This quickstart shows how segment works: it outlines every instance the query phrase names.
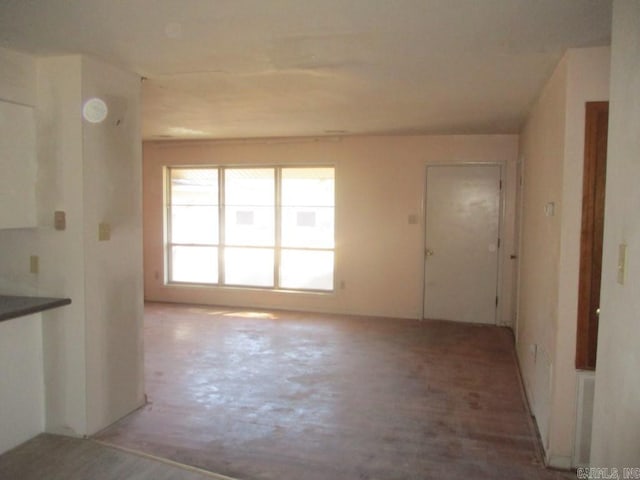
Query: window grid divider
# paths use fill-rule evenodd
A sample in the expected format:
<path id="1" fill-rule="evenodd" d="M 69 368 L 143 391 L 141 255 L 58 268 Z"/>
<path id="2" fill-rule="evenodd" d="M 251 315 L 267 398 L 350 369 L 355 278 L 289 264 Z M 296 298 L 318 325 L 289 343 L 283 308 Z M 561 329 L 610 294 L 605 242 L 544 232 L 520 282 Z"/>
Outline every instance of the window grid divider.
<path id="1" fill-rule="evenodd" d="M 165 229 L 164 236 L 166 240 L 166 257 L 167 279 L 169 280 L 173 278 L 173 243 L 172 214 L 173 210 L 171 189 L 172 169 L 166 167 L 165 172 L 164 188 L 165 196 L 164 214 L 165 216 Z"/>
<path id="2" fill-rule="evenodd" d="M 281 238 L 282 236 L 281 231 L 282 227 L 281 222 L 281 197 L 282 175 L 282 168 L 275 168 L 275 186 L 274 217 L 275 223 L 274 270 L 274 288 L 279 289 L 280 287 L 280 281 L 281 245 Z"/>
<path id="3" fill-rule="evenodd" d="M 165 186 L 165 204 L 164 208 L 165 222 L 166 256 L 167 281 L 172 282 L 173 274 L 173 247 L 177 246 L 210 247 L 217 247 L 218 281 L 212 285 L 225 286 L 225 261 L 224 256 L 226 248 L 235 246 L 226 244 L 226 223 L 225 176 L 227 167 L 221 166 L 216 166 L 217 173 L 218 201 L 218 244 L 199 244 L 173 243 L 172 220 L 173 203 L 172 196 L 172 168 L 199 168 L 197 167 L 166 167 Z M 284 168 L 297 168 L 293 167 L 276 166 L 270 167 L 274 172 L 274 246 L 255 246 L 237 245 L 238 248 L 255 248 L 274 249 L 273 287 L 267 288 L 277 290 L 282 288 L 280 284 L 280 269 L 283 249 L 305 251 L 324 251 L 335 252 L 335 246 L 331 248 L 317 247 L 283 247 L 282 242 L 282 172 Z M 245 288 L 262 288 L 246 285 Z M 264 167 L 252 167 L 256 168 L 266 168 Z"/>
<path id="4" fill-rule="evenodd" d="M 223 167 L 218 167 L 218 174 L 218 238 L 218 285 L 224 285 L 226 275 L 224 257 L 226 246 L 226 230 L 225 195 L 224 180 L 226 169 Z"/>

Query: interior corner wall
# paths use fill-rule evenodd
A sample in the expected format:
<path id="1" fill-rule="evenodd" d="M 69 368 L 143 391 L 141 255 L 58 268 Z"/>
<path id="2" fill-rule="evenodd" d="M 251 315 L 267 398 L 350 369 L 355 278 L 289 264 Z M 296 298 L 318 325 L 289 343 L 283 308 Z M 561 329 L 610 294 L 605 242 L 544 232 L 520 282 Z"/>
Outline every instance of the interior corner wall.
<path id="1" fill-rule="evenodd" d="M 610 47 L 569 49 L 566 54 L 568 63 L 564 160 L 562 180 L 562 210 L 560 246 L 560 260 L 558 274 L 558 316 L 555 351 L 555 367 L 553 378 L 550 437 L 549 442 L 551 456 L 550 461 L 554 467 L 571 468 L 575 435 L 577 377 L 575 362 L 577 330 L 579 269 L 582 220 L 583 187 L 586 102 L 609 100 Z"/>
<path id="2" fill-rule="evenodd" d="M 49 296 L 70 297 L 73 303 L 65 307 L 47 312 L 43 322 L 46 406 L 46 431 L 77 436 L 86 434 L 86 355 L 85 302 L 83 220 L 84 211 L 82 187 L 83 158 L 82 153 L 81 92 L 81 56 L 63 56 L 37 59 L 38 77 L 37 132 L 38 146 L 38 173 L 37 192 L 38 214 L 38 244 L 37 253 L 40 257 L 40 271 L 38 275 L 38 293 Z M 66 213 L 66 230 L 58 231 L 53 228 L 53 214 L 57 209 Z"/>
<path id="3" fill-rule="evenodd" d="M 142 281 L 141 142 L 139 134 L 139 77 L 83 56 L 69 56 L 36 58 L 0 48 L 0 99 L 35 107 L 38 174 L 36 184 L 37 228 L 0 230 L 0 287 L 5 294 L 71 297 L 70 305 L 18 320 L 3 322 L 1 382 L 0 401 L 0 450 L 14 446 L 42 431 L 77 436 L 92 434 L 143 403 L 142 314 L 143 304 Z M 111 110 L 106 123 L 98 126 L 84 124 L 81 115 L 83 99 L 94 95 L 103 97 Z M 111 241 L 97 242 L 97 227 L 100 222 L 110 222 L 112 232 Z M 54 211 L 66 212 L 66 229 L 57 231 L 53 225 Z M 39 274 L 30 274 L 28 269 L 30 255 L 39 255 Z M 20 344 L 22 358 L 5 343 Z M 4 417 L 18 423 L 5 429 Z M 27 401 L 19 401 L 24 392 L 29 392 Z M 19 320 L 19 329 L 11 328 Z"/>
<path id="4" fill-rule="evenodd" d="M 515 171 L 504 167 L 516 161 L 518 137 L 514 135 L 478 136 L 394 136 L 348 137 L 336 139 L 282 139 L 275 141 L 181 142 L 146 142 L 144 146 L 144 227 L 145 295 L 148 300 L 268 308 L 297 309 L 338 313 L 410 318 L 421 318 L 423 297 L 424 241 L 424 221 L 411 225 L 407 218 L 414 214 L 423 219 L 426 165 L 464 163 L 495 163 L 503 166 L 503 173 Z M 346 285 L 330 294 L 291 293 L 232 288 L 165 285 L 163 218 L 163 167 L 169 165 L 283 165 L 334 164 L 336 169 L 336 285 Z M 509 263 L 508 257 L 513 251 L 513 235 L 506 235 L 501 255 L 503 264 Z M 507 297 L 512 285 L 503 280 L 500 296 Z M 509 209 L 510 218 L 503 218 L 502 228 L 513 224 L 513 209 Z M 511 189 L 515 179 L 504 179 Z"/>
<path id="5" fill-rule="evenodd" d="M 48 312 L 43 327 L 47 431 L 71 435 L 90 435 L 140 406 L 144 402 L 142 360 L 142 297 L 141 143 L 139 132 L 139 77 L 88 57 L 67 56 L 38 59 L 38 224 L 38 253 L 40 257 L 38 292 L 43 295 L 71 297 L 71 305 Z M 107 103 L 110 113 L 103 124 L 91 124 L 82 120 L 82 102 L 93 96 L 99 96 Z M 66 213 L 66 228 L 62 231 L 53 229 L 53 214 L 57 209 Z M 98 225 L 103 222 L 111 225 L 111 240 L 98 242 Z"/>
<path id="6" fill-rule="evenodd" d="M 144 404 L 142 331 L 143 305 L 142 262 L 142 207 L 141 176 L 142 168 L 139 111 L 140 77 L 89 57 L 82 57 L 82 103 L 93 96 L 105 100 L 109 110 L 105 121 L 97 124 L 83 122 L 82 134 L 83 146 L 83 226 L 86 333 L 87 433 L 93 434 Z M 110 226 L 109 240 L 99 240 L 98 232 L 101 222 Z"/>
<path id="7" fill-rule="evenodd" d="M 32 371 L 19 370 L 20 376 L 12 375 L 13 382 L 1 390 L 3 409 L 12 402 L 8 396 L 31 390 L 34 399 L 20 403 L 22 408 L 32 408 L 27 418 L 43 422 L 36 428 L 26 422 L 9 429 L 2 429 L 2 433 L 24 442 L 23 429 L 33 435 L 45 430 L 76 435 L 84 434 L 86 427 L 86 411 L 84 373 L 84 281 L 81 262 L 82 202 L 77 183 L 82 167 L 79 103 L 80 97 L 80 57 L 68 57 L 40 59 L 2 49 L 0 53 L 0 98 L 34 107 L 36 120 L 37 164 L 38 171 L 36 184 L 37 228 L 0 230 L 0 283 L 3 293 L 71 297 L 72 305 L 8 322 L 25 322 L 12 341 L 21 343 L 26 353 L 39 361 L 39 365 L 15 358 L 4 364 L 14 369 L 16 364 L 33 366 Z M 63 232 L 53 231 L 53 210 L 66 210 L 68 229 Z M 28 386 L 39 378 L 42 401 L 36 409 L 31 402 L 39 396 Z M 39 255 L 39 274 L 28 273 L 29 255 Z M 16 418 L 26 418 L 19 412 L 13 412 Z"/>
<path id="8" fill-rule="evenodd" d="M 558 271 L 560 252 L 560 223 L 563 212 L 561 203 L 565 137 L 567 62 L 566 57 L 561 60 L 530 113 L 520 137 L 520 156 L 523 161 L 523 195 L 521 253 L 519 283 L 519 307 L 516 345 L 526 391 L 537 423 L 545 450 L 549 448 L 551 389 L 557 325 Z M 552 203 L 555 207 L 555 216 L 545 215 L 545 207 Z"/>
<path id="9" fill-rule="evenodd" d="M 611 78 L 608 153 L 600 322 L 599 327 L 597 363 L 595 381 L 595 400 L 592 435 L 591 466 L 617 468 L 622 476 L 624 467 L 640 467 L 640 349 L 637 344 L 640 337 L 640 296 L 637 289 L 640 284 L 640 223 L 637 215 L 640 210 L 640 190 L 637 185 L 640 174 L 640 80 L 640 2 L 633 0 L 615 0 L 613 11 Z M 618 251 L 621 244 L 627 248 L 626 270 L 623 284 L 618 283 Z"/>
<path id="10" fill-rule="evenodd" d="M 541 434 L 549 465 L 562 468 L 571 468 L 576 414 L 576 379 L 575 362 L 578 284 L 584 150 L 585 102 L 608 100 L 609 47 L 568 49 L 531 112 L 521 135 L 521 156 L 524 160 L 523 220 L 517 348 L 526 389 Z M 555 209 L 553 215 L 549 208 L 552 203 Z"/>

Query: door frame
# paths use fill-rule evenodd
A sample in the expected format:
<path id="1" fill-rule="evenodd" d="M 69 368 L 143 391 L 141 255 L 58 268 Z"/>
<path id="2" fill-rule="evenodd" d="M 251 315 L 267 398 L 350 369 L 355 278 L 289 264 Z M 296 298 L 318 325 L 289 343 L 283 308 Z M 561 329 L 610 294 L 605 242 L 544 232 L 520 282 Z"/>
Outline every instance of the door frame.
<path id="1" fill-rule="evenodd" d="M 514 209 L 515 215 L 514 221 L 515 223 L 514 228 L 515 236 L 513 249 L 515 258 L 512 258 L 514 262 L 515 276 L 513 280 L 516 283 L 512 286 L 513 290 L 514 304 L 512 307 L 513 315 L 513 324 L 512 326 L 516 343 L 519 341 L 520 323 L 521 277 L 520 261 L 521 257 L 523 241 L 523 226 L 524 208 L 523 204 L 525 185 L 525 166 L 526 160 L 523 155 L 519 155 L 516 167 L 516 176 L 515 180 L 516 184 L 516 192 Z"/>
<path id="2" fill-rule="evenodd" d="M 596 370 L 597 335 L 599 319 L 593 308 L 599 305 L 601 284 L 603 228 L 606 181 L 609 101 L 604 101 L 585 102 L 585 134 L 581 232 L 580 243 L 580 256 L 578 290 L 578 304 L 575 367 L 579 370 Z M 603 116 L 606 121 L 602 127 Z"/>
<path id="3" fill-rule="evenodd" d="M 427 191 L 427 177 L 429 168 L 436 167 L 456 167 L 489 166 L 498 167 L 501 186 L 499 192 L 499 199 L 498 228 L 500 244 L 498 248 L 497 263 L 496 292 L 499 299 L 504 294 L 503 281 L 504 252 L 507 251 L 504 244 L 505 232 L 505 210 L 504 206 L 505 194 L 504 164 L 500 162 L 471 162 L 448 162 L 426 163 L 424 169 L 423 176 L 422 203 L 421 207 L 422 211 L 422 247 L 420 252 L 421 256 L 422 274 L 422 288 L 420 312 L 420 320 L 425 320 L 424 313 L 426 279 L 425 270 L 426 233 Z M 499 300 L 496 308 L 495 321 L 493 325 L 503 325 L 500 304 Z"/>

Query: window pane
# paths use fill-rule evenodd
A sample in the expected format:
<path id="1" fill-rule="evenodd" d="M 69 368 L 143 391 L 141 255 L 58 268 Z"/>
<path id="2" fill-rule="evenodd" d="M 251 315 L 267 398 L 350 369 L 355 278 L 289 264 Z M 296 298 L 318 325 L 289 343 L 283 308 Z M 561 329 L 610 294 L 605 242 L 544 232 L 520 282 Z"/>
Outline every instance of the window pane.
<path id="1" fill-rule="evenodd" d="M 218 249 L 215 247 L 196 247 L 172 246 L 171 281 L 178 282 L 203 283 L 218 283 Z"/>
<path id="2" fill-rule="evenodd" d="M 273 205 L 269 207 L 247 206 L 225 206 L 225 241 L 227 245 L 240 246 L 274 246 L 275 238 L 275 214 Z"/>
<path id="3" fill-rule="evenodd" d="M 234 285 L 269 287 L 274 287 L 273 277 L 274 275 L 274 253 L 273 249 L 240 248 L 225 248 L 224 254 L 225 270 L 225 285 Z"/>
<path id="4" fill-rule="evenodd" d="M 282 245 L 286 247 L 303 247 L 326 248 L 333 248 L 334 244 L 334 207 L 301 206 L 299 207 L 283 207 L 281 221 Z"/>
<path id="5" fill-rule="evenodd" d="M 282 187 L 281 198 L 283 206 L 322 206 L 333 207 L 335 202 L 334 185 L 334 167 L 327 167 L 323 168 L 282 168 Z"/>
<path id="6" fill-rule="evenodd" d="M 255 169 L 225 169 L 225 241 L 227 245 L 266 246 L 274 246 L 275 240 L 275 169 Z"/>
<path id="7" fill-rule="evenodd" d="M 291 250 L 283 249 L 281 253 L 280 276 L 280 284 L 281 288 L 324 290 L 333 290 L 333 277 L 334 253 L 331 251 L 317 251 Z"/>
<path id="8" fill-rule="evenodd" d="M 225 169 L 225 204 L 233 206 L 243 205 L 244 206 L 273 206 L 275 199 L 275 170 L 272 168 L 263 169 L 257 168 L 250 168 L 246 169 Z"/>
<path id="9" fill-rule="evenodd" d="M 333 167 L 241 168 L 184 168 L 168 168 L 170 203 L 167 207 L 171 230 L 169 234 L 171 262 L 171 281 L 180 282 L 235 285 L 239 286 L 274 287 L 275 248 L 281 247 L 278 286 L 294 289 L 333 290 L 335 215 L 335 184 Z M 218 246 L 224 234 L 225 247 L 223 255 L 225 270 L 223 279 L 218 271 Z M 224 186 L 224 226 L 219 215 L 219 184 Z M 280 210 L 276 213 L 276 173 L 281 174 Z M 282 244 L 276 246 L 276 232 Z M 225 176 L 219 180 L 219 171 Z M 281 221 L 276 227 L 276 217 Z"/>
<path id="10" fill-rule="evenodd" d="M 218 206 L 171 206 L 171 242 L 176 243 L 199 244 L 218 244 Z"/>
<path id="11" fill-rule="evenodd" d="M 282 246 L 288 247 L 327 248 L 333 248 L 334 244 L 334 228 L 333 224 L 334 210 L 332 207 L 282 207 Z"/>
<path id="12" fill-rule="evenodd" d="M 170 168 L 171 194 L 171 205 L 218 205 L 218 169 L 204 169 L 194 168 L 182 169 Z"/>
<path id="13" fill-rule="evenodd" d="M 282 245 L 286 247 L 299 247 L 334 248 L 334 168 L 330 167 L 322 168 L 282 168 L 282 223 L 281 227 Z"/>

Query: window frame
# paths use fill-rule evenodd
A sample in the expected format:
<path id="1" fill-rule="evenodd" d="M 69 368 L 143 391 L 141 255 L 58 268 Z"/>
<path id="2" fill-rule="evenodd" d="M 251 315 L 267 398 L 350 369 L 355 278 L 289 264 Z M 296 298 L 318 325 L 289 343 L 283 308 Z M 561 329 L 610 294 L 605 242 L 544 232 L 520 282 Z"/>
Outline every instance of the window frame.
<path id="1" fill-rule="evenodd" d="M 295 164 L 241 165 L 232 164 L 224 165 L 184 165 L 176 164 L 164 166 L 163 185 L 164 196 L 163 209 L 164 246 L 163 250 L 165 270 L 165 286 L 193 286 L 229 289 L 253 289 L 269 291 L 333 294 L 336 290 L 336 169 L 334 164 L 322 163 L 299 165 Z M 332 169 L 334 186 L 332 203 L 333 213 L 333 228 L 332 247 L 294 247 L 282 245 L 282 171 L 286 169 L 320 169 L 322 168 Z M 254 245 L 226 245 L 225 171 L 239 169 L 274 169 L 274 246 Z M 213 169 L 217 170 L 218 207 L 218 243 L 214 244 L 196 243 L 176 243 L 172 241 L 172 186 L 172 170 L 186 170 L 189 169 L 198 170 Z M 281 250 L 332 252 L 333 256 L 331 289 L 281 287 Z M 274 253 L 273 270 L 273 286 L 226 284 L 225 259 L 225 251 L 226 247 L 231 248 L 272 249 Z M 217 248 L 218 279 L 216 283 L 173 280 L 173 250 L 175 246 Z"/>

